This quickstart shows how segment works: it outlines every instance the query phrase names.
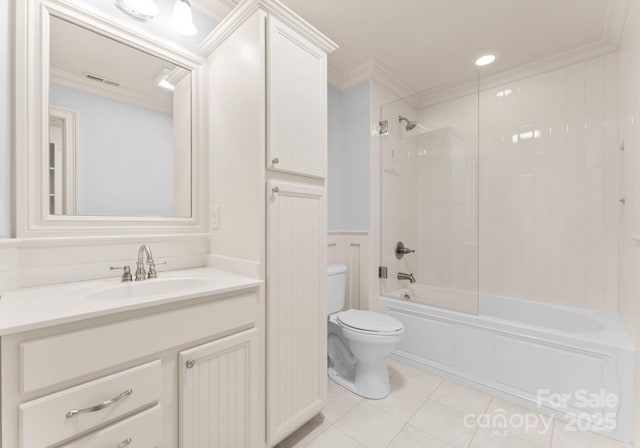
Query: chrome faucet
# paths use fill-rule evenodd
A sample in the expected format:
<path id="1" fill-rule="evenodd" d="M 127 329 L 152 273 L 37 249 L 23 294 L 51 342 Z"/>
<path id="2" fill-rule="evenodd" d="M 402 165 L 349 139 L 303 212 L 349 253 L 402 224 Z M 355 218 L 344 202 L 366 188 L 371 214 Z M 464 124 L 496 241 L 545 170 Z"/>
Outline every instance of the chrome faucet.
<path id="1" fill-rule="evenodd" d="M 140 245 L 138 252 L 138 256 L 136 264 L 136 271 L 135 280 L 139 281 L 147 279 L 153 279 L 157 278 L 156 265 L 161 264 L 166 264 L 166 262 L 160 263 L 156 263 L 153 258 L 151 250 L 147 244 Z M 148 267 L 148 271 L 145 271 L 144 262 L 145 256 L 146 256 Z"/>
<path id="2" fill-rule="evenodd" d="M 408 273 L 399 272 L 397 276 L 397 279 L 400 280 L 409 280 L 411 284 L 412 283 L 416 283 L 415 277 L 414 277 L 413 273 L 407 274 Z"/>

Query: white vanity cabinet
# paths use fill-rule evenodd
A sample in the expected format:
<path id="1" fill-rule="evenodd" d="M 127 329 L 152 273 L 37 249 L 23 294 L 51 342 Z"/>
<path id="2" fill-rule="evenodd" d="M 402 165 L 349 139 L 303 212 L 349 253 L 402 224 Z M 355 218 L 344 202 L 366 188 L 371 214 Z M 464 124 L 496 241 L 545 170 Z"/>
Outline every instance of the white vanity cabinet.
<path id="1" fill-rule="evenodd" d="M 258 332 L 253 328 L 230 336 L 180 352 L 180 388 L 182 392 L 180 418 L 182 447 L 233 448 L 245 448 L 258 447 L 261 442 L 252 428 L 263 423 L 262 419 L 263 415 L 256 404 L 255 399 L 263 376 L 259 374 L 256 367 L 259 362 Z"/>
<path id="2" fill-rule="evenodd" d="M 266 54 L 267 70 L 267 169 L 320 178 L 326 178 L 327 164 L 327 133 L 326 129 L 327 113 L 327 54 L 291 28 L 272 16 L 267 16 L 267 50 Z"/>
<path id="3" fill-rule="evenodd" d="M 107 447 L 133 448 L 173 447 L 257 447 L 263 425 L 264 413 L 260 412 L 261 394 L 260 381 L 264 377 L 260 354 L 260 311 L 258 287 L 239 290 L 99 317 L 1 336 L 2 396 L 2 448 L 46 448 L 52 446 L 70 448 Z"/>
<path id="4" fill-rule="evenodd" d="M 202 48 L 207 57 L 208 85 L 210 104 L 210 204 L 219 210 L 219 225 L 212 230 L 211 250 L 214 261 L 241 263 L 257 271 L 265 281 L 266 387 L 266 446 L 273 447 L 321 411 L 326 399 L 326 278 L 327 72 L 327 54 L 336 49 L 336 45 L 277 0 L 246 0 L 241 2 L 204 42 Z"/>

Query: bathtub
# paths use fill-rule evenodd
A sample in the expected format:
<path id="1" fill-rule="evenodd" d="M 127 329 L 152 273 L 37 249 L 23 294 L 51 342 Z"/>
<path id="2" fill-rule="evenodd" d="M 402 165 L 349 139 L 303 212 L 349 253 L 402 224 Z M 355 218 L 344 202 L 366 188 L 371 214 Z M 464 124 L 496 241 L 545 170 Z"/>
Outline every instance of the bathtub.
<path id="1" fill-rule="evenodd" d="M 421 303 L 434 298 L 420 297 L 421 291 L 434 291 L 434 288 L 418 285 L 409 291 L 410 298 L 406 300 L 407 290 L 396 291 L 379 298 L 380 311 L 401 320 L 406 327 L 406 336 L 393 353 L 394 358 L 472 386 L 546 414 L 554 415 L 566 421 L 626 442 L 633 441 L 634 427 L 635 349 L 619 316 L 614 313 L 599 312 L 481 294 L 478 300 L 478 315 L 445 309 Z"/>

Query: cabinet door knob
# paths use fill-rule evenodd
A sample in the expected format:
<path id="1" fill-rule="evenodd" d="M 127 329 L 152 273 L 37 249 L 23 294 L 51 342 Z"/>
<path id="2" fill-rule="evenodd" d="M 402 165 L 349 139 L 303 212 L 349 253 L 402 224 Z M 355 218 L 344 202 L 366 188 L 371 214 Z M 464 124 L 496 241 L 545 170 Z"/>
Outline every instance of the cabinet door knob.
<path id="1" fill-rule="evenodd" d="M 274 164 L 274 165 L 279 163 L 279 159 L 280 158 L 276 157 L 272 159 L 272 164 Z"/>
<path id="2" fill-rule="evenodd" d="M 132 438 L 128 438 L 122 441 L 122 442 L 118 444 L 116 448 L 122 448 L 127 446 L 131 444 L 132 442 Z"/>
<path id="3" fill-rule="evenodd" d="M 279 193 L 279 188 L 280 187 L 276 186 L 272 188 L 272 192 L 275 193 Z"/>
<path id="4" fill-rule="evenodd" d="M 193 360 L 188 360 L 186 363 L 186 367 L 189 369 L 193 368 L 195 365 L 195 361 Z"/>

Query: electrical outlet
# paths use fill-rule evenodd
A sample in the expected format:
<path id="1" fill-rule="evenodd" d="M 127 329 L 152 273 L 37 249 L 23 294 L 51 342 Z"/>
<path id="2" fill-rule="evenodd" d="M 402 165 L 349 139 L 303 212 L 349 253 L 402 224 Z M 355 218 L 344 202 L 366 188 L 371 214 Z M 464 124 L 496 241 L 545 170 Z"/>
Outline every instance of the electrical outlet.
<path id="1" fill-rule="evenodd" d="M 211 207 L 210 212 L 210 225 L 212 230 L 220 230 L 220 207 L 219 205 L 215 205 Z"/>

